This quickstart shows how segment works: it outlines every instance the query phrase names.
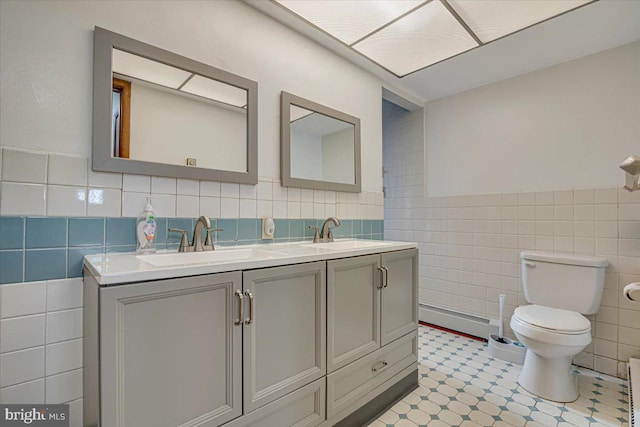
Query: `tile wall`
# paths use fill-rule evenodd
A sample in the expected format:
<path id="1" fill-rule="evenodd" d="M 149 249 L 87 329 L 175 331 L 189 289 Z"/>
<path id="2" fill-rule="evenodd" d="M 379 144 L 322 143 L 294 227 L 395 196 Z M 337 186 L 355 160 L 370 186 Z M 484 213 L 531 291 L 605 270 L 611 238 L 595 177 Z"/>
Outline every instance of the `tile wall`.
<path id="1" fill-rule="evenodd" d="M 0 314 L 0 402 L 58 403 L 70 402 L 72 415 L 71 426 L 82 426 L 82 288 L 81 269 L 82 257 L 87 254 L 135 251 L 135 221 L 149 195 L 153 197 L 154 210 L 159 219 L 158 248 L 176 249 L 180 237 L 167 232 L 169 226 L 193 231 L 195 218 L 201 215 L 219 219 L 218 226 L 225 229 L 217 236 L 219 245 L 231 245 L 305 240 L 314 238 L 307 226 L 318 226 L 327 216 L 337 216 L 343 224 L 333 232 L 338 237 L 383 239 L 383 192 L 344 193 L 281 187 L 279 179 L 261 178 L 256 186 L 193 180 L 93 172 L 87 158 L 5 148 L 0 148 Z M 262 217 L 274 217 L 276 224 L 275 241 L 261 241 L 260 226 Z"/>
<path id="2" fill-rule="evenodd" d="M 414 237 L 420 244 L 420 300 L 424 303 L 492 319 L 498 318 L 498 294 L 506 294 L 506 331 L 511 334 L 508 323 L 515 307 L 526 303 L 522 289 L 519 254 L 523 250 L 546 251 L 600 256 L 609 260 L 601 306 L 596 316 L 589 316 L 592 323 L 593 343 L 574 360 L 581 365 L 611 375 L 623 375 L 622 364 L 631 356 L 640 356 L 640 304 L 631 304 L 624 299 L 621 291 L 626 284 L 640 281 L 640 194 L 616 188 L 605 188 L 432 198 L 424 199 L 424 206 L 415 211 L 419 219 L 414 222 Z"/>

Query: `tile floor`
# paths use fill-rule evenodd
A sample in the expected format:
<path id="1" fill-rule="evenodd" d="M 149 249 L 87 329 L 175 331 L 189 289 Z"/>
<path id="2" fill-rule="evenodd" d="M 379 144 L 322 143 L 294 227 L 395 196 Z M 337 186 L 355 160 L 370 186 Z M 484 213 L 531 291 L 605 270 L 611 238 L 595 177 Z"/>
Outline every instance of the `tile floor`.
<path id="1" fill-rule="evenodd" d="M 605 426 L 628 427 L 628 399 L 626 381 L 581 368 L 576 368 L 579 378 L 580 397 L 576 402 L 564 404 L 543 400 L 530 394 L 517 384 L 517 378 L 522 366 L 495 359 L 488 355 L 485 343 L 432 328 L 421 326 L 419 330 L 419 360 L 420 386 L 377 419 L 368 427 L 403 426 L 425 426 L 434 427 L 457 426 L 471 427 L 476 426 L 537 426 L 552 427 L 577 426 L 582 427 Z"/>

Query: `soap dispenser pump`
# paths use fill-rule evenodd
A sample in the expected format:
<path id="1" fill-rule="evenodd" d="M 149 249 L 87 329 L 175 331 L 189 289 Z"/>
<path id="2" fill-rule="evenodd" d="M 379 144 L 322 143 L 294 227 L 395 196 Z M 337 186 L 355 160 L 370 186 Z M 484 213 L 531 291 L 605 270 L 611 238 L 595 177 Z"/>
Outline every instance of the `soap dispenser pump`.
<path id="1" fill-rule="evenodd" d="M 156 218 L 151 203 L 151 197 L 147 197 L 147 201 L 142 212 L 137 219 L 136 234 L 137 232 L 137 247 L 136 254 L 147 254 L 154 253 L 156 250 L 155 236 L 156 238 Z"/>

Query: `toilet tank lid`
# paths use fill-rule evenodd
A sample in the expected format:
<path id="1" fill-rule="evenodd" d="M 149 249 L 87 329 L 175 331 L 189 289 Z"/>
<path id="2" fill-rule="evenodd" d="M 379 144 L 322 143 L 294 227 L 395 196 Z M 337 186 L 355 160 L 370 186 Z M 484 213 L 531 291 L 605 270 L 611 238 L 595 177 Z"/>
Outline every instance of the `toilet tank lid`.
<path id="1" fill-rule="evenodd" d="M 606 267 L 610 264 L 607 259 L 603 258 L 588 256 L 558 253 L 540 252 L 535 252 L 523 251 L 520 255 L 521 259 L 526 260 L 563 264 L 596 267 Z"/>

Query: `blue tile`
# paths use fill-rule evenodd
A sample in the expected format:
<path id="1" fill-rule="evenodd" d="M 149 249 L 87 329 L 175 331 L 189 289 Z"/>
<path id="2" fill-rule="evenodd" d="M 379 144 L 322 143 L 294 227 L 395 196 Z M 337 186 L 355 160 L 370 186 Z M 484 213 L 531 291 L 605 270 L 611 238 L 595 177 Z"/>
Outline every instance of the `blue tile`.
<path id="1" fill-rule="evenodd" d="M 157 226 L 156 231 L 156 246 L 163 245 L 165 244 L 167 240 L 168 226 L 168 222 L 166 218 L 156 218 L 156 222 Z"/>
<path id="2" fill-rule="evenodd" d="M 193 235 L 194 227 L 193 220 L 190 218 L 168 218 L 168 228 L 173 228 L 182 230 L 186 230 L 188 233 L 187 235 L 189 243 L 191 243 Z M 166 243 L 169 244 L 175 244 L 179 245 L 180 243 L 182 234 L 178 232 L 167 232 Z"/>
<path id="3" fill-rule="evenodd" d="M 25 256 L 25 281 L 32 281 L 66 278 L 66 249 L 48 249 L 46 250 L 27 250 Z"/>
<path id="4" fill-rule="evenodd" d="M 375 220 L 373 221 L 372 232 L 374 234 L 381 234 L 383 229 L 383 220 Z"/>
<path id="5" fill-rule="evenodd" d="M 24 217 L 16 217 L 6 216 L 4 217 L 0 217 L 0 249 L 23 249 L 24 245 Z"/>
<path id="6" fill-rule="evenodd" d="M 383 240 L 383 234 L 372 234 L 372 240 Z"/>
<path id="7" fill-rule="evenodd" d="M 46 248 L 67 247 L 67 217 L 26 217 L 26 249 L 41 248 Z"/>
<path id="8" fill-rule="evenodd" d="M 218 222 L 218 227 L 223 229 L 223 231 L 218 232 L 217 241 L 220 242 L 224 241 L 227 242 L 233 242 L 237 241 L 238 233 L 238 219 L 219 219 Z"/>
<path id="9" fill-rule="evenodd" d="M 69 218 L 68 226 L 69 228 L 69 235 L 68 246 L 94 246 L 98 245 L 102 246 L 104 243 L 104 218 Z"/>
<path id="10" fill-rule="evenodd" d="M 258 237 L 258 224 L 256 219 L 238 219 L 238 240 L 246 241 L 251 240 L 255 241 Z"/>
<path id="11" fill-rule="evenodd" d="M 286 219 L 275 219 L 274 221 L 275 225 L 275 229 L 274 238 L 277 239 L 288 239 L 290 235 L 290 221 Z"/>
<path id="12" fill-rule="evenodd" d="M 289 237 L 292 239 L 302 239 L 304 236 L 304 222 L 303 220 L 299 220 L 295 219 L 297 220 L 290 220 L 289 223 Z"/>
<path id="13" fill-rule="evenodd" d="M 342 220 L 341 223 L 340 227 L 336 227 L 333 232 L 335 238 L 336 237 L 340 237 L 342 238 L 347 237 L 351 237 L 353 234 L 352 229 L 352 225 L 353 221 L 351 220 Z"/>
<path id="14" fill-rule="evenodd" d="M 366 236 L 367 236 L 371 235 L 372 231 L 372 221 L 370 220 L 363 220 L 362 223 L 362 234 Z"/>
<path id="15" fill-rule="evenodd" d="M 23 251 L 0 251 L 0 284 L 8 283 L 23 282 Z"/>
<path id="16" fill-rule="evenodd" d="M 120 246 L 108 246 L 105 248 L 105 252 L 108 253 L 116 253 L 135 252 L 136 250 L 136 245 L 122 245 Z M 177 249 L 179 244 L 175 244 L 175 249 Z"/>
<path id="17" fill-rule="evenodd" d="M 357 236 L 362 234 L 363 232 L 363 221 L 361 220 L 352 220 L 352 235 Z"/>
<path id="18" fill-rule="evenodd" d="M 103 253 L 103 246 L 97 246 L 94 247 L 69 248 L 67 256 L 67 277 L 78 277 L 82 276 L 82 272 L 83 258 L 86 255 L 100 254 Z"/>
<path id="19" fill-rule="evenodd" d="M 106 218 L 106 226 L 105 243 L 107 246 L 118 245 L 136 245 L 136 235 L 135 231 L 136 223 L 136 218 Z"/>

